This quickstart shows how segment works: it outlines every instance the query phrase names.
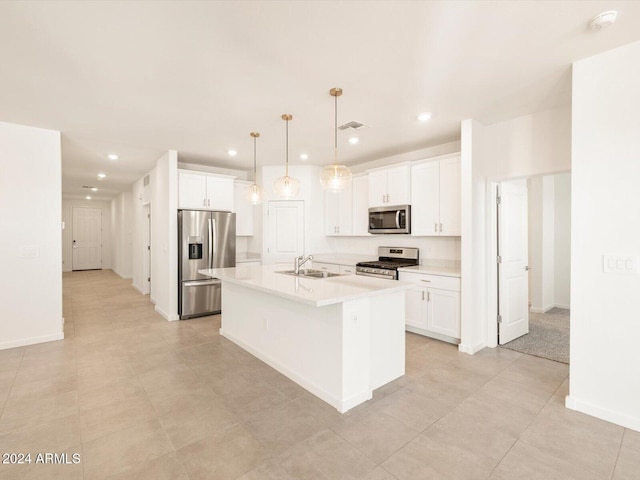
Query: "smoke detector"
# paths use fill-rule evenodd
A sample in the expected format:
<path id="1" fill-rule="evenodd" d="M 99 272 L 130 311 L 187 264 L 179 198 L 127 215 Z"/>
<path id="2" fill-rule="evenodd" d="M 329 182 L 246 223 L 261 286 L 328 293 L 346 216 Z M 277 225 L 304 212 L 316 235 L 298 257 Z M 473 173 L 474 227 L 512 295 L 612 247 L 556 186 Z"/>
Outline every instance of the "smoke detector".
<path id="1" fill-rule="evenodd" d="M 594 31 L 598 31 L 608 27 L 612 25 L 615 21 L 617 17 L 617 11 L 612 10 L 610 11 L 606 11 L 599 14 L 592 18 L 589 22 L 589 28 Z"/>

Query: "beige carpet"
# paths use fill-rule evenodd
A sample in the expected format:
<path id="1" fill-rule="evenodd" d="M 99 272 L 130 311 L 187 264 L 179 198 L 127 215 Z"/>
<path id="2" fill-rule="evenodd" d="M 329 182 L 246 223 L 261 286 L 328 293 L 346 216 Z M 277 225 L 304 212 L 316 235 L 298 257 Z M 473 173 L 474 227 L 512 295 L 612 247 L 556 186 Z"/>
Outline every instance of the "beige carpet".
<path id="1" fill-rule="evenodd" d="M 510 342 L 501 347 L 520 352 L 568 364 L 569 362 L 569 326 L 570 310 L 557 308 L 554 308 L 544 314 L 530 313 L 529 324 L 529 333 Z"/>

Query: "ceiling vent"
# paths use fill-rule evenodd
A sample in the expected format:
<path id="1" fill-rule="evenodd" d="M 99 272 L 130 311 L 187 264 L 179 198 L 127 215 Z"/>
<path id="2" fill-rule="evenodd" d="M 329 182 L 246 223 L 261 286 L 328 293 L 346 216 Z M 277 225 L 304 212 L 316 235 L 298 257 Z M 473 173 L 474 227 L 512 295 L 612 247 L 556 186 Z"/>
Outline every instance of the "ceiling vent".
<path id="1" fill-rule="evenodd" d="M 356 131 L 360 130 L 364 128 L 369 128 L 369 126 L 360 122 L 356 121 L 351 121 L 349 122 L 339 126 L 338 129 L 342 131 Z"/>

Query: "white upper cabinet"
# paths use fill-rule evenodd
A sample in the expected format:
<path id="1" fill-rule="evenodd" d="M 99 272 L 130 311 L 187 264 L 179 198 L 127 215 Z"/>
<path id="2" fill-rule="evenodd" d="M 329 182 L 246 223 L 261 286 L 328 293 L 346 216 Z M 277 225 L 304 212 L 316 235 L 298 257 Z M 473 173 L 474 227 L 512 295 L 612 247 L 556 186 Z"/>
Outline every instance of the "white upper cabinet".
<path id="1" fill-rule="evenodd" d="M 352 195 L 352 187 L 350 186 L 339 192 L 335 192 L 325 191 L 324 195 L 325 199 L 325 235 L 352 235 L 353 216 L 352 207 L 353 202 Z"/>
<path id="2" fill-rule="evenodd" d="M 179 208 L 184 209 L 207 209 L 207 193 L 206 176 L 199 173 L 179 171 Z"/>
<path id="3" fill-rule="evenodd" d="M 412 235 L 425 236 L 461 236 L 461 188 L 460 155 L 456 154 L 443 159 L 414 164 L 411 168 L 411 187 L 412 197 L 411 202 L 412 210 L 411 214 L 412 230 Z"/>
<path id="4" fill-rule="evenodd" d="M 234 205 L 236 216 L 236 236 L 254 236 L 254 211 L 256 207 L 255 205 L 251 204 L 247 198 L 247 191 L 253 184 L 253 182 L 247 181 L 235 180 L 234 185 Z"/>
<path id="5" fill-rule="evenodd" d="M 368 175 L 369 183 L 369 207 L 376 207 L 380 206 L 409 204 L 411 196 L 411 185 L 410 178 L 411 172 L 409 164 L 371 171 Z"/>
<path id="6" fill-rule="evenodd" d="M 208 173 L 185 170 L 178 170 L 179 194 L 178 205 L 180 209 L 190 209 L 213 210 L 233 211 L 234 195 L 234 177 L 230 176 L 209 174 Z"/>

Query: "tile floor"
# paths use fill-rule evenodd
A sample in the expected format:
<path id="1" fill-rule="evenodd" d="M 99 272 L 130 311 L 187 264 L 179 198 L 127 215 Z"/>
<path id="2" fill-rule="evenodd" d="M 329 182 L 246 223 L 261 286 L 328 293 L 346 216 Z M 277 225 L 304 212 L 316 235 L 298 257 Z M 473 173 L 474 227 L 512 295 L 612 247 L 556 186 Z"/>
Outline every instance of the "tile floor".
<path id="1" fill-rule="evenodd" d="M 502 349 L 487 349 L 474 356 L 457 353 L 457 347 L 407 333 L 407 375 L 375 392 L 373 400 L 343 415 L 217 334 L 220 316 L 169 323 L 156 314 L 147 299 L 109 270 L 64 274 L 65 340 L 0 352 L 0 452 L 32 453 L 31 465 L 0 465 L 0 479 L 223 479 L 368 480 L 471 479 L 640 479 L 640 434 L 564 408 L 563 401 L 568 389 L 568 366 Z M 80 454 L 80 464 L 34 464 L 36 453 L 48 453 Z"/>

